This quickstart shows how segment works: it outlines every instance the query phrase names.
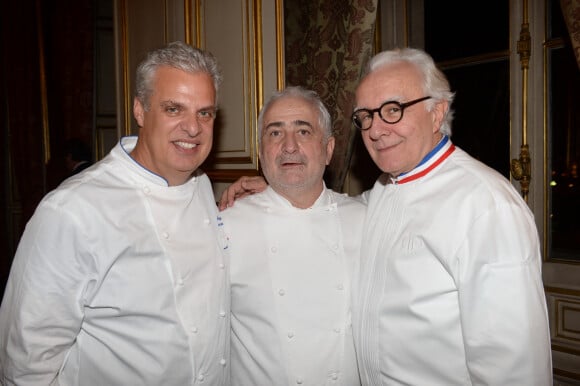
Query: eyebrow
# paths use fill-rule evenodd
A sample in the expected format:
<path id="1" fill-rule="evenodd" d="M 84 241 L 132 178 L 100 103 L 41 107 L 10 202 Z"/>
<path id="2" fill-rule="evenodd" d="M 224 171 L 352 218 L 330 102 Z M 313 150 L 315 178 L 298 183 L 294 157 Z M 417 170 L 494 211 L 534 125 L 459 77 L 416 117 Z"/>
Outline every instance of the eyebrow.
<path id="1" fill-rule="evenodd" d="M 162 100 L 164 101 L 160 101 L 160 105 L 163 106 L 176 105 L 180 106 L 183 104 L 174 100 Z"/>
<path id="2" fill-rule="evenodd" d="M 395 95 L 391 97 L 383 99 L 379 106 L 388 102 L 395 102 L 402 103 L 401 100 L 404 100 L 404 97 L 400 95 Z M 356 106 L 353 108 L 353 112 L 363 109 L 365 110 L 369 110 L 372 108 L 368 107 L 360 106 Z"/>
<path id="3" fill-rule="evenodd" d="M 313 126 L 310 122 L 302 120 L 295 120 L 289 123 L 294 126 L 306 126 L 312 128 Z M 273 121 L 275 122 L 271 122 L 264 128 L 267 129 L 271 127 L 281 127 L 285 126 L 285 122 L 279 121 Z"/>
<path id="4" fill-rule="evenodd" d="M 169 99 L 171 100 L 168 100 L 160 101 L 160 106 L 164 107 L 171 106 L 180 107 L 184 108 L 186 104 L 173 100 Z M 210 106 L 205 106 L 198 109 L 195 111 L 203 111 L 212 110 L 217 111 L 217 107 L 214 105 L 208 105 Z"/>

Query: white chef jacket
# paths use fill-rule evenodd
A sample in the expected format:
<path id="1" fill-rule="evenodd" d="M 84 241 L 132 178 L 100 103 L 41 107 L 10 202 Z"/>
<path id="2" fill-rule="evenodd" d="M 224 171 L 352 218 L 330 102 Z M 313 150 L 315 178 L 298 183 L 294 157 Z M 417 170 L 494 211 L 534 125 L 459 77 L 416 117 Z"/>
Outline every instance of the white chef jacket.
<path id="1" fill-rule="evenodd" d="M 357 288 L 354 332 L 363 385 L 502 385 L 551 385 L 551 357 L 547 310 L 541 276 L 541 258 L 536 227 L 530 210 L 513 187 L 505 178 L 456 147 L 446 136 L 435 150 L 412 172 L 394 179 L 381 178 L 370 192 L 361 257 L 361 271 Z"/>
<path id="2" fill-rule="evenodd" d="M 54 381 L 61 385 L 229 385 L 229 313 L 228 272 L 224 250 L 227 246 L 218 220 L 214 197 L 207 176 L 199 173 L 181 186 L 169 187 L 164 179 L 143 168 L 128 155 L 137 142 L 136 136 L 122 139 L 106 158 L 84 172 L 67 180 L 43 199 L 27 226 L 17 250 L 0 313 L 0 379 L 6 384 L 47 385 Z"/>
<path id="3" fill-rule="evenodd" d="M 295 208 L 269 186 L 265 191 L 243 199 L 221 214 L 231 246 L 232 340 L 231 375 L 233 385 L 251 386 L 256 385 L 360 385 L 351 329 L 351 276 L 358 259 L 365 204 L 325 188 L 313 207 L 306 209 Z"/>

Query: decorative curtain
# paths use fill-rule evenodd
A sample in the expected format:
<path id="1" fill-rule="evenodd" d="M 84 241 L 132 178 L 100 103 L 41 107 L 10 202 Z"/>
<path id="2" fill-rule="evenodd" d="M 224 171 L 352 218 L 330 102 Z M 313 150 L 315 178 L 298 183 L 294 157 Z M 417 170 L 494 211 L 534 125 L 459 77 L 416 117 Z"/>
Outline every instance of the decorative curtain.
<path id="1" fill-rule="evenodd" d="M 350 165 L 354 140 L 357 133 L 350 121 L 350 115 L 353 107 L 354 93 L 361 71 L 373 52 L 374 32 L 377 10 L 377 0 L 285 0 L 285 29 L 286 85 L 299 85 L 316 91 L 328 108 L 332 118 L 336 144 L 331 164 L 327 168 L 325 178 L 327 186 L 340 192 Z"/>
<path id="2" fill-rule="evenodd" d="M 58 170 L 59 164 L 64 169 L 64 143 L 67 136 L 90 137 L 92 128 L 93 60 L 93 10 L 96 5 L 95 0 L 55 0 L 50 2 L 39 0 L 21 0 L 17 1 L 3 1 L 0 6 L 0 136 L 2 147 L 0 154 L 2 191 L 0 195 L 0 206 L 2 210 L 0 217 L 0 299 L 2 295 L 16 247 L 26 224 L 43 196 L 59 182 L 65 174 Z M 44 150 L 50 145 L 51 157 L 47 164 Z M 43 78 L 47 93 L 43 93 Z M 45 132 L 44 127 L 49 127 L 51 131 Z"/>
<path id="3" fill-rule="evenodd" d="M 580 0 L 560 0 L 562 11 L 567 28 L 569 32 L 571 42 L 573 50 L 574 51 L 579 68 L 580 68 Z"/>

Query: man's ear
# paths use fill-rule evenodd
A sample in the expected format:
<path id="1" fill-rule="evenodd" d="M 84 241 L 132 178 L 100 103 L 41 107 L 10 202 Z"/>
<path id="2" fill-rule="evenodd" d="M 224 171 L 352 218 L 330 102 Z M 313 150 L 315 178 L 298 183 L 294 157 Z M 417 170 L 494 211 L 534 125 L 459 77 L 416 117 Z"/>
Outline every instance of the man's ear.
<path id="1" fill-rule="evenodd" d="M 434 106 L 432 111 L 433 129 L 433 134 L 439 131 L 443 122 L 444 118 L 450 104 L 445 100 L 439 100 Z"/>
<path id="2" fill-rule="evenodd" d="M 143 127 L 144 115 L 145 110 L 143 105 L 139 99 L 135 97 L 134 100 L 133 111 L 134 117 L 136 120 L 138 127 Z"/>
<path id="3" fill-rule="evenodd" d="M 326 145 L 326 153 L 327 151 L 326 158 L 326 165 L 330 165 L 329 164 L 332 158 L 333 153 L 335 146 L 335 138 L 334 136 L 330 136 L 332 137 L 328 138 L 328 141 Z"/>

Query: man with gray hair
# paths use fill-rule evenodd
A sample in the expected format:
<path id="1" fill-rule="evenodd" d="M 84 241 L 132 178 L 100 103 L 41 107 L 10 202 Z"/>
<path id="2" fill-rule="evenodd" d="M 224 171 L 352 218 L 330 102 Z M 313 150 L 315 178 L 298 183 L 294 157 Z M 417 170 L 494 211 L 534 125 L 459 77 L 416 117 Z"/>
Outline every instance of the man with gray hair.
<path id="1" fill-rule="evenodd" d="M 194 384 L 229 385 L 229 293 L 224 241 L 209 178 L 198 168 L 210 152 L 217 106 L 217 96 L 221 75 L 213 55 L 177 41 L 150 53 L 137 70 L 137 93 L 134 103 L 134 116 L 139 127 L 139 137 L 123 137 L 108 156 L 81 174 L 71 177 L 44 198 L 28 224 L 18 247 L 0 311 L 0 383 L 26 385 L 190 385 Z"/>
<path id="2" fill-rule="evenodd" d="M 258 120 L 258 129 L 261 165 L 269 187 L 264 191 L 239 201 L 232 207 L 222 212 L 225 228 L 231 247 L 232 345 L 232 385 L 318 385 L 331 384 L 353 386 L 359 383 L 351 326 L 351 276 L 357 265 L 364 213 L 364 204 L 326 188 L 323 179 L 323 173 L 332 156 L 334 144 L 329 113 L 315 92 L 298 87 L 289 87 L 272 96 L 261 110 Z"/>
<path id="3" fill-rule="evenodd" d="M 384 173 L 368 194 L 368 208 L 362 244 L 360 275 L 357 279 L 353 327 L 362 382 L 367 385 L 551 385 L 550 341 L 546 303 L 542 284 L 540 245 L 532 213 L 509 181 L 494 170 L 473 158 L 451 142 L 451 106 L 453 95 L 445 76 L 435 65 L 431 57 L 422 50 L 406 48 L 382 52 L 372 58 L 355 94 L 356 106 L 352 115 L 353 124 L 360 130 L 365 145 L 372 159 Z"/>

